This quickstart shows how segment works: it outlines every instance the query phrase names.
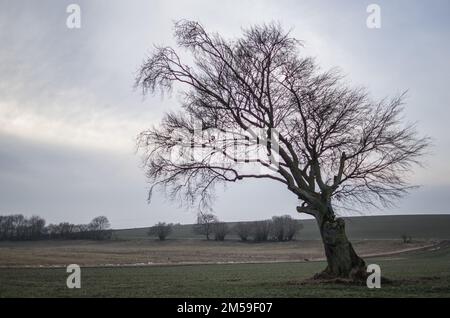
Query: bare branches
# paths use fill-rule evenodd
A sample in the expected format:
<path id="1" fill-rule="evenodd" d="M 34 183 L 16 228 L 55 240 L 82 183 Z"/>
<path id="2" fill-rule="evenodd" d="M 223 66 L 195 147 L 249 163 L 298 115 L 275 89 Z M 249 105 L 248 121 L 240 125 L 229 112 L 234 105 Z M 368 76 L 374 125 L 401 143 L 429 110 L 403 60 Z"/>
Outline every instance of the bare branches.
<path id="1" fill-rule="evenodd" d="M 175 82 L 183 86 L 182 101 L 182 112 L 178 114 L 167 114 L 159 127 L 143 132 L 138 139 L 139 148 L 144 154 L 144 166 L 150 182 L 155 186 L 162 186 L 171 197 L 190 202 L 209 202 L 215 184 L 230 182 L 251 178 L 266 178 L 282 183 L 306 204 L 298 208 L 303 212 L 313 214 L 327 209 L 331 199 L 367 204 L 386 203 L 404 194 L 411 188 L 405 179 L 414 164 L 418 164 L 429 143 L 429 139 L 419 137 L 414 125 L 401 125 L 401 118 L 403 95 L 390 100 L 372 101 L 364 88 L 348 88 L 338 71 L 321 72 L 312 59 L 299 57 L 300 43 L 275 24 L 256 26 L 246 30 L 240 39 L 228 41 L 216 34 L 210 34 L 197 22 L 183 20 L 175 23 L 175 37 L 179 46 L 190 51 L 193 57 L 193 65 L 184 64 L 174 49 L 165 47 L 155 48 L 155 52 L 143 64 L 136 79 L 136 86 L 142 88 L 144 93 L 154 93 L 157 89 L 170 90 Z M 269 140 L 263 156 L 256 156 L 260 136 L 255 130 L 263 131 L 264 139 L 276 130 L 280 138 Z M 233 136 L 221 137 L 213 140 L 212 133 L 207 139 L 194 136 L 200 127 L 201 132 L 212 130 L 224 133 L 233 132 Z M 174 153 L 200 148 L 204 152 L 199 156 L 182 154 L 174 157 Z M 179 130 L 186 131 L 185 136 L 178 136 Z M 238 151 L 244 160 L 235 159 Z M 216 144 L 220 138 L 221 146 Z"/>

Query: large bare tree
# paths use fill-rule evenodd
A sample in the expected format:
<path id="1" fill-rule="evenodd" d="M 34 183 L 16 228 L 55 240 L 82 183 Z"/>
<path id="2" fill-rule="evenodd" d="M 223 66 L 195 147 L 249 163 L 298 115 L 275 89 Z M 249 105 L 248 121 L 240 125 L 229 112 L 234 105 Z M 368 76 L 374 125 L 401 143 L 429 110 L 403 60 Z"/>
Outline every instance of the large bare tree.
<path id="1" fill-rule="evenodd" d="M 138 144 L 143 153 L 147 177 L 155 187 L 160 186 L 170 197 L 185 200 L 192 204 L 209 204 L 215 184 L 255 178 L 265 178 L 281 183 L 299 199 L 298 212 L 313 216 L 317 221 L 324 245 L 328 266 L 318 277 L 344 277 L 356 279 L 365 276 L 365 262 L 356 253 L 346 235 L 344 219 L 337 217 L 336 205 L 349 206 L 386 205 L 406 193 L 411 188 L 406 178 L 413 165 L 418 163 L 428 144 L 428 139 L 418 136 L 414 125 L 400 122 L 404 95 L 375 102 L 364 88 L 352 88 L 347 85 L 338 71 L 321 71 L 312 58 L 300 56 L 301 43 L 276 24 L 259 25 L 244 30 L 242 38 L 227 40 L 217 34 L 208 33 L 198 22 L 184 20 L 175 23 L 175 36 L 179 52 L 170 47 L 157 47 L 140 68 L 136 83 L 145 93 L 170 91 L 175 86 L 181 94 L 182 111 L 167 113 L 161 124 L 140 134 Z M 199 139 L 196 133 L 199 128 L 203 131 L 214 129 L 220 132 L 234 132 L 233 137 L 215 139 L 211 137 Z M 203 153 L 190 156 L 172 156 L 187 144 L 190 148 L 200 147 Z M 249 150 L 252 145 L 263 146 L 265 156 L 252 157 L 259 151 Z M 178 138 L 180 129 L 191 133 L 191 139 Z M 243 153 L 244 160 L 236 160 L 236 149 Z M 264 133 L 256 135 L 256 130 Z"/>

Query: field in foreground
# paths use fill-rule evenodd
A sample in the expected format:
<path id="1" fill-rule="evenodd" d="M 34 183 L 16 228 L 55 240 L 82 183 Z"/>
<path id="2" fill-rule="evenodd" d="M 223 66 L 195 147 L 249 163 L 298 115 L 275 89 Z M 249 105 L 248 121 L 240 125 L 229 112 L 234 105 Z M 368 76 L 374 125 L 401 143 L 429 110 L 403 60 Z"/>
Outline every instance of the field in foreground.
<path id="1" fill-rule="evenodd" d="M 321 285 L 302 282 L 325 267 L 324 262 L 278 263 L 262 264 L 190 265 L 123 267 L 99 267 L 82 269 L 82 289 L 66 289 L 67 274 L 63 268 L 0 268 L 0 297 L 450 297 L 450 248 L 447 242 L 437 247 L 419 251 L 401 253 L 395 256 L 366 259 L 368 263 L 375 263 L 381 266 L 383 276 L 394 280 L 393 284 L 384 284 L 381 289 L 371 290 L 364 286 L 351 286 L 335 284 Z"/>
<path id="2" fill-rule="evenodd" d="M 179 225 L 167 242 L 158 242 L 148 237 L 146 228 L 115 231 L 114 240 L 105 242 L 75 241 L 0 242 L 0 297 L 450 297 L 450 242 L 450 216 L 387 216 L 347 219 L 349 234 L 358 253 L 364 255 L 368 264 L 375 263 L 381 265 L 382 275 L 393 280 L 393 284 L 383 284 L 381 289 L 371 290 L 364 286 L 351 286 L 335 284 L 323 285 L 304 281 L 325 268 L 322 244 L 318 239 L 317 226 L 311 221 L 302 221 L 304 228 L 294 242 L 241 243 L 232 235 L 224 242 L 205 242 L 201 236 L 194 236 L 191 225 Z M 67 274 L 63 266 L 73 263 L 82 265 L 81 289 L 67 289 L 66 284 Z M 413 236 L 413 243 L 405 244 L 399 239 L 402 234 Z M 437 241 L 443 241 L 438 245 L 429 247 Z M 133 266 L 115 266 L 125 264 Z"/>

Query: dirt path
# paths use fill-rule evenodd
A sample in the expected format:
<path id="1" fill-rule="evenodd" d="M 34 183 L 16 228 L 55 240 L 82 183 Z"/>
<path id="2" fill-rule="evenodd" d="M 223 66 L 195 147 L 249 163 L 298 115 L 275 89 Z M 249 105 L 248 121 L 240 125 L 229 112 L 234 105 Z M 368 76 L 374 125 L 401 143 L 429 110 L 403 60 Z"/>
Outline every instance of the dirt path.
<path id="1" fill-rule="evenodd" d="M 443 243 L 441 242 L 437 242 L 439 243 L 434 243 L 426 245 L 419 247 L 414 247 L 402 249 L 394 251 L 386 252 L 374 253 L 366 254 L 362 254 L 362 257 L 368 258 L 369 257 L 379 257 L 395 255 L 402 254 L 408 252 L 423 250 L 427 250 L 428 249 L 437 247 Z"/>

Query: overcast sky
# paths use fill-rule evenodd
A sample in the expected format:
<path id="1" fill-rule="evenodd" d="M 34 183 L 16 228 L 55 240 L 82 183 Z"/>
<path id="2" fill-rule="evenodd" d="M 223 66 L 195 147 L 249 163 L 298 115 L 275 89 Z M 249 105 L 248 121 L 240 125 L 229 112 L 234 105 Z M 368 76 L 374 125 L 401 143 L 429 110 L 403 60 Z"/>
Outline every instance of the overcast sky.
<path id="1" fill-rule="evenodd" d="M 409 92 L 405 114 L 405 121 L 419 121 L 419 131 L 433 138 L 432 154 L 426 158 L 426 167 L 415 169 L 412 181 L 422 186 L 391 209 L 365 211 L 366 214 L 399 213 L 448 213 L 450 204 L 450 129 L 448 121 L 450 114 L 450 44 L 450 1 L 264 1 L 260 0 L 216 1 L 124 1 L 98 0 L 92 1 L 0 0 L 0 214 L 18 213 L 43 216 L 48 222 L 88 223 L 95 215 L 106 215 L 115 228 L 148 226 L 158 221 L 192 223 L 196 212 L 187 210 L 165 200 L 163 195 L 157 194 L 150 205 L 146 202 L 148 186 L 140 166 L 140 160 L 134 151 L 136 134 L 158 122 L 165 110 L 178 108 L 178 95 L 163 99 L 159 96 L 144 98 L 132 87 L 136 70 L 154 43 L 173 45 L 172 30 L 174 20 L 191 19 L 199 21 L 209 30 L 219 32 L 229 38 L 239 36 L 242 27 L 263 22 L 278 21 L 296 37 L 304 41 L 303 54 L 315 56 L 323 68 L 339 66 L 353 84 L 368 86 L 374 97 L 392 96 L 408 88 Z M 255 181 L 246 183 L 229 185 L 226 190 L 218 189 L 214 212 L 224 221 L 249 220 L 267 218 L 275 214 L 290 214 L 297 218 L 295 197 L 277 183 Z M 381 29 L 370 29 L 366 27 L 367 7 L 371 3 L 379 4 L 381 11 Z M 81 29 L 68 29 L 66 8 L 72 2 L 81 6 Z"/>

